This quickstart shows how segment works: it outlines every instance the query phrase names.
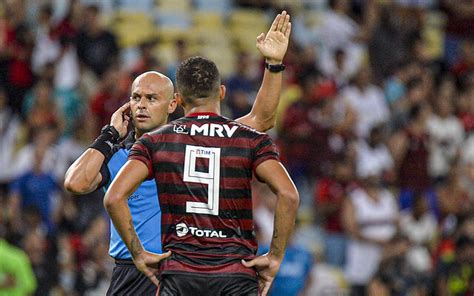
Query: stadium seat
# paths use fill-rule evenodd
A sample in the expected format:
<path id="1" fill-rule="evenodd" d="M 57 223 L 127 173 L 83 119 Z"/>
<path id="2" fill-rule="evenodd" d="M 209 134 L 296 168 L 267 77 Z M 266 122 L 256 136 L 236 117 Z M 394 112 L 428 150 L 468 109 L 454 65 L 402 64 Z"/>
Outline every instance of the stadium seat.
<path id="1" fill-rule="evenodd" d="M 219 13 L 203 11 L 195 11 L 193 14 L 194 25 L 200 27 L 212 28 L 219 27 L 223 27 L 224 25 L 223 17 Z"/>
<path id="2" fill-rule="evenodd" d="M 184 10 L 183 11 L 177 10 L 165 10 L 157 8 L 155 11 L 154 16 L 156 24 L 160 27 L 165 27 L 170 28 L 181 29 L 185 30 L 191 27 L 192 23 L 192 18 L 189 12 Z"/>
<path id="3" fill-rule="evenodd" d="M 231 0 L 195 0 L 194 3 L 197 10 L 204 11 L 210 11 L 218 13 L 223 16 L 228 15 L 228 13 L 232 10 L 233 6 L 233 4 Z"/>
<path id="4" fill-rule="evenodd" d="M 234 9 L 231 13 L 229 17 L 229 25 L 232 27 L 236 26 L 257 27 L 266 27 L 269 22 L 267 15 L 263 11 L 256 9 Z"/>
<path id="5" fill-rule="evenodd" d="M 122 0 L 118 1 L 114 1 L 114 2 L 116 6 L 119 10 L 126 10 L 130 12 L 137 12 L 135 11 L 146 12 L 151 11 L 155 5 L 153 0 L 142 0 L 138 1 L 134 0 Z"/>
<path id="6" fill-rule="evenodd" d="M 191 1 L 189 0 L 156 0 L 156 8 L 163 10 L 188 11 L 191 9 Z"/>
<path id="7" fill-rule="evenodd" d="M 176 49 L 174 43 L 175 42 L 163 42 L 156 46 L 153 51 L 155 56 L 157 56 L 162 64 L 162 65 L 167 66 L 171 65 L 172 64 L 176 61 L 177 57 L 176 56 Z"/>
<path id="8" fill-rule="evenodd" d="M 139 12 L 119 11 L 112 16 L 112 17 L 109 25 L 118 38 L 119 45 L 122 47 L 136 46 L 143 42 L 152 38 L 156 37 L 156 28 L 151 19 L 150 15 L 145 13 Z"/>

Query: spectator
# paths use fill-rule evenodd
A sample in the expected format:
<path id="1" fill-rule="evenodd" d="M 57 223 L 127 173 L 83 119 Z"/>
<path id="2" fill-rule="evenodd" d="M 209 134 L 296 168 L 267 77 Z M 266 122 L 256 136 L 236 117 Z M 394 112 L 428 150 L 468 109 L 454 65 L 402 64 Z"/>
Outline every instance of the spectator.
<path id="1" fill-rule="evenodd" d="M 429 210 L 429 205 L 426 198 L 421 194 L 418 193 L 413 200 L 413 209 L 402 211 L 400 219 L 400 229 L 402 234 L 407 238 L 411 245 L 407 255 L 408 255 L 408 262 L 413 270 L 420 273 L 428 273 L 432 270 L 430 254 L 430 247 L 436 238 L 437 226 L 437 221 L 434 215 Z"/>
<path id="2" fill-rule="evenodd" d="M 342 48 L 338 48 L 332 52 L 333 56 L 327 56 L 328 52 L 323 52 L 321 57 L 319 60 L 319 67 L 324 75 L 335 82 L 339 89 L 340 88 L 345 87 L 353 77 L 356 73 L 358 69 L 356 64 L 351 62 L 348 58 L 346 51 Z"/>
<path id="3" fill-rule="evenodd" d="M 139 47 L 140 53 L 140 58 L 132 68 L 131 77 L 135 77 L 145 72 L 153 70 L 160 72 L 165 72 L 160 62 L 154 53 L 154 49 L 156 45 L 156 41 L 147 41 L 142 43 Z"/>
<path id="4" fill-rule="evenodd" d="M 299 99 L 290 105 L 285 111 L 283 122 L 280 133 L 283 143 L 284 150 L 282 151 L 286 159 L 286 166 L 288 170 L 299 190 L 306 184 L 308 175 L 310 175 L 311 169 L 315 163 L 311 147 L 314 139 L 311 138 L 314 128 L 312 115 L 316 112 L 317 108 L 314 96 L 314 92 L 317 82 L 314 76 L 306 77 L 302 84 L 302 93 Z"/>
<path id="5" fill-rule="evenodd" d="M 269 293 L 270 296 L 296 296 L 304 294 L 309 286 L 311 278 L 310 275 L 312 270 L 313 262 L 312 253 L 303 246 L 299 244 L 298 245 L 293 236 L 288 244 L 284 258 L 281 264 L 279 272 L 275 278 Z M 269 251 L 269 245 L 261 245 L 259 248 L 259 253 L 263 254 Z"/>
<path id="6" fill-rule="evenodd" d="M 89 108 L 94 116 L 99 128 L 108 124 L 108 120 L 111 116 L 126 100 L 128 91 L 127 92 L 128 86 L 124 87 L 121 87 L 120 82 L 120 74 L 116 66 L 111 66 L 104 74 L 100 82 L 99 89 L 91 99 Z"/>
<path id="7" fill-rule="evenodd" d="M 34 295 L 37 296 L 48 295 L 56 284 L 57 272 L 58 271 L 54 254 L 54 246 L 48 243 L 50 239 L 47 238 L 45 234 L 37 231 L 31 230 L 26 233 L 22 241 L 22 245 L 31 262 L 32 267 L 38 284 Z"/>
<path id="8" fill-rule="evenodd" d="M 188 54 L 189 49 L 188 48 L 189 46 L 187 41 L 183 39 L 178 39 L 175 43 L 175 51 L 176 55 L 175 59 L 168 67 L 167 71 L 167 75 L 174 83 L 176 80 L 176 71 L 181 62 L 187 58 L 189 53 Z"/>
<path id="9" fill-rule="evenodd" d="M 56 125 L 62 127 L 64 123 L 64 119 L 56 103 L 52 86 L 49 82 L 42 80 L 36 84 L 33 92 L 27 95 L 23 105 L 23 115 L 27 120 L 29 130 L 34 130 L 46 125 Z"/>
<path id="10" fill-rule="evenodd" d="M 462 41 L 466 39 L 473 38 L 474 36 L 471 29 L 474 23 L 474 4 L 469 0 L 462 0 L 455 3 L 448 0 L 441 0 L 442 8 L 447 15 L 446 30 L 446 35 L 444 43 L 444 59 L 448 65 L 453 65 L 459 56 Z"/>
<path id="11" fill-rule="evenodd" d="M 438 197 L 439 211 L 439 215 L 443 220 L 450 216 L 459 217 L 464 216 L 468 214 L 473 205 L 473 200 L 469 198 L 469 194 L 467 190 L 463 185 L 460 173 L 460 169 L 458 165 L 456 165 L 451 168 L 450 173 L 446 179 L 443 183 L 439 184 L 436 189 L 436 193 Z"/>
<path id="12" fill-rule="evenodd" d="M 419 275 L 417 274 L 407 260 L 407 253 L 409 249 L 409 241 L 405 238 L 400 236 L 398 237 L 394 237 L 385 248 L 379 270 L 372 280 L 369 286 L 369 295 L 392 295 L 396 296 L 400 295 L 428 295 L 429 291 L 427 285 L 431 280 L 427 274 Z M 374 285 L 379 285 L 378 290 L 374 290 Z"/>
<path id="13" fill-rule="evenodd" d="M 7 105 L 7 101 L 6 92 L 2 89 L 0 89 L 0 163 L 0 167 L 5 168 L 9 168 L 13 167 L 13 162 L 16 150 L 15 148 L 19 145 L 21 133 L 21 123 L 20 119 Z M 14 177 L 14 172 L 10 169 L 2 169 L 0 172 L 0 187 L 4 188 L 7 187 L 9 182 L 11 182 Z"/>
<path id="14" fill-rule="evenodd" d="M 341 156 L 335 160 L 334 165 L 333 174 L 323 178 L 318 182 L 315 193 L 315 204 L 317 216 L 322 220 L 322 225 L 325 231 L 325 260 L 328 264 L 342 268 L 345 262 L 346 242 L 346 234 L 345 236 L 342 220 L 342 207 L 349 190 L 351 180 L 353 180 L 353 167 L 349 160 L 345 157 Z"/>
<path id="15" fill-rule="evenodd" d="M 385 83 L 384 88 L 385 97 L 387 102 L 391 107 L 395 105 L 398 101 L 404 97 L 407 92 L 407 86 L 408 82 L 417 77 L 421 70 L 418 64 L 413 61 L 407 61 L 401 63 L 395 70 L 393 76 L 389 77 Z"/>
<path id="16" fill-rule="evenodd" d="M 361 36 L 360 26 L 350 17 L 350 1 L 346 0 L 331 0 L 329 3 L 329 9 L 322 14 L 320 22 L 317 32 L 321 39 L 322 49 L 324 51 L 328 51 L 328 53 L 323 53 L 322 56 L 334 56 L 334 53 L 337 49 L 344 48 L 347 56 L 347 63 L 353 65 L 357 70 L 361 65 L 363 52 L 362 47 L 358 43 Z"/>
<path id="17" fill-rule="evenodd" d="M 472 295 L 474 291 L 473 283 L 474 279 L 474 238 L 466 236 L 462 236 L 456 240 L 456 252 L 453 260 L 446 262 L 440 262 L 437 272 L 437 276 L 436 289 L 439 295 Z"/>
<path id="18" fill-rule="evenodd" d="M 0 295 L 5 296 L 24 296 L 31 295 L 36 289 L 36 280 L 29 260 L 24 251 L 10 244 L 4 239 L 5 231 L 4 225 L 0 224 L 0 273 L 2 276 L 0 280 Z"/>
<path id="19" fill-rule="evenodd" d="M 429 148 L 429 135 L 427 131 L 426 121 L 429 115 L 429 108 L 425 105 L 416 105 L 410 108 L 408 119 L 408 124 L 406 129 L 399 131 L 392 136 L 390 140 L 390 147 L 395 162 L 395 166 L 397 173 L 397 180 L 400 187 L 400 199 L 401 209 L 412 207 L 412 200 L 415 192 L 425 192 L 430 201 L 430 209 L 435 212 L 437 207 L 436 197 L 432 187 L 431 180 L 428 172 Z"/>
<path id="20" fill-rule="evenodd" d="M 83 29 L 79 31 L 77 38 L 77 48 L 79 60 L 88 67 L 100 78 L 109 67 L 109 65 L 114 64 L 116 61 L 118 53 L 118 46 L 114 35 L 110 32 L 103 28 L 100 22 L 100 12 L 98 6 L 91 5 L 86 8 L 85 12 Z"/>
<path id="21" fill-rule="evenodd" d="M 356 75 L 354 83 L 350 85 L 342 91 L 341 96 L 347 103 L 350 108 L 354 110 L 356 117 L 356 124 L 354 127 L 354 133 L 359 137 L 368 137 L 370 129 L 376 125 L 386 122 L 390 115 L 390 112 L 384 98 L 383 91 L 373 84 L 372 85 L 371 70 L 368 68 L 362 68 Z"/>
<path id="22" fill-rule="evenodd" d="M 465 142 L 462 149 L 461 158 L 461 182 L 462 186 L 466 191 L 469 197 L 469 200 L 474 200 L 474 136 L 471 135 Z"/>
<path id="23" fill-rule="evenodd" d="M 60 53 L 60 48 L 59 40 L 55 38 L 52 33 L 53 27 L 52 15 L 53 13 L 52 6 L 49 4 L 44 4 L 40 9 L 37 22 L 35 41 L 35 46 L 32 53 L 32 67 L 33 71 L 37 74 L 43 72 L 43 67 L 49 63 L 54 62 L 59 57 Z"/>
<path id="24" fill-rule="evenodd" d="M 394 182 L 394 161 L 384 141 L 384 126 L 374 126 L 370 131 L 368 139 L 361 139 L 357 142 L 356 151 L 357 152 L 356 159 L 356 172 L 357 176 L 364 176 L 368 174 L 367 170 L 371 170 L 375 168 L 377 171 L 381 172 L 383 181 L 390 182 Z"/>
<path id="25" fill-rule="evenodd" d="M 381 171 L 375 166 L 371 169 L 366 171 L 365 175 L 361 177 L 361 187 L 352 191 L 344 202 L 343 215 L 343 221 L 345 229 L 350 237 L 348 243 L 346 257 L 345 275 L 347 280 L 351 286 L 351 291 L 350 295 L 366 295 L 367 291 L 367 286 L 379 267 L 381 262 L 385 245 L 393 238 L 397 231 L 398 215 L 398 208 L 395 200 L 392 194 L 381 186 Z"/>
<path id="26" fill-rule="evenodd" d="M 9 58 L 7 74 L 7 93 L 10 100 L 9 104 L 15 112 L 20 112 L 25 94 L 32 87 L 34 80 L 33 73 L 31 67 L 31 57 L 34 43 L 33 42 L 31 34 L 26 25 L 22 24 L 15 28 L 12 33 L 13 37 L 8 50 L 9 54 Z"/>
<path id="27" fill-rule="evenodd" d="M 438 180 L 446 177 L 450 170 L 450 166 L 458 155 L 459 153 L 460 147 L 464 139 L 464 129 L 460 121 L 453 113 L 453 108 L 451 99 L 439 97 L 435 101 L 435 113 L 428 118 L 427 125 L 430 141 L 430 148 L 429 171 L 431 176 Z"/>
<path id="28" fill-rule="evenodd" d="M 11 218 L 18 221 L 14 224 L 21 225 L 21 210 L 30 207 L 34 207 L 39 210 L 43 222 L 47 227 L 49 232 L 54 230 L 54 216 L 53 214 L 55 209 L 54 204 L 58 202 L 55 198 L 54 194 L 60 191 L 60 187 L 50 172 L 42 170 L 43 160 L 48 149 L 48 142 L 41 142 L 36 145 L 34 152 L 34 165 L 32 169 L 19 176 L 11 185 L 10 192 L 10 204 Z"/>
<path id="29" fill-rule="evenodd" d="M 246 114 L 250 111 L 252 104 L 251 100 L 255 97 L 254 92 L 256 88 L 255 83 L 255 75 L 252 75 L 251 60 L 251 56 L 247 53 L 241 52 L 236 60 L 236 69 L 235 74 L 231 75 L 226 83 L 228 94 L 228 104 L 232 113 L 231 118 L 238 118 Z"/>
<path id="30" fill-rule="evenodd" d="M 457 111 L 458 117 L 462 124 L 463 124 L 464 130 L 466 134 L 474 134 L 474 87 L 471 87 L 462 94 L 459 99 L 457 103 Z"/>

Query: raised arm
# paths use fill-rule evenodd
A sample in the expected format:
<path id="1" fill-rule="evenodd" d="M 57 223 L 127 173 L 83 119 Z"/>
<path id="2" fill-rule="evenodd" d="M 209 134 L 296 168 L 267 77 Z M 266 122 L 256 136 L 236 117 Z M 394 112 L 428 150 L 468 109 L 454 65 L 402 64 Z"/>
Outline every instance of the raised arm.
<path id="1" fill-rule="evenodd" d="M 277 199 L 275 213 L 273 236 L 271 243 L 269 252 L 250 261 L 241 263 L 248 267 L 254 267 L 258 272 L 260 289 L 263 296 L 267 294 L 274 278 L 278 271 L 284 256 L 286 247 L 294 227 L 297 210 L 299 203 L 299 195 L 297 190 L 286 170 L 281 163 L 275 160 L 266 160 L 256 167 L 256 175 L 261 181 L 265 182 L 276 195 Z"/>
<path id="2" fill-rule="evenodd" d="M 270 129 L 275 125 L 276 117 L 276 111 L 279 103 L 282 84 L 282 72 L 271 72 L 267 69 L 265 69 L 263 80 L 255 101 L 250 113 L 235 120 L 263 132 Z M 291 30 L 290 15 L 285 11 L 277 15 L 273 22 L 271 27 L 266 35 L 262 32 L 257 38 L 257 48 L 265 58 L 267 63 L 271 65 L 277 65 L 281 64 L 288 48 L 289 38 Z"/>
<path id="3" fill-rule="evenodd" d="M 76 194 L 86 194 L 96 190 L 99 185 L 102 181 L 104 176 L 102 175 L 101 170 L 107 155 L 109 158 L 112 151 L 112 144 L 122 138 L 126 135 L 129 118 L 126 114 L 129 108 L 129 103 L 126 103 L 115 112 L 112 116 L 110 126 L 114 127 L 115 132 L 103 131 L 99 137 L 95 140 L 94 144 L 83 153 L 68 169 L 65 175 L 64 187 L 70 192 Z"/>
<path id="4" fill-rule="evenodd" d="M 142 162 L 138 160 L 129 160 L 121 169 L 109 188 L 104 199 L 104 205 L 115 227 L 131 254 L 135 265 L 142 272 L 154 283 L 158 286 L 158 280 L 155 274 L 158 269 L 151 267 L 155 264 L 171 255 L 171 252 L 159 255 L 145 251 L 141 243 L 135 230 L 129 206 L 127 200 L 129 196 L 133 193 L 146 178 L 149 172 L 147 166 Z"/>

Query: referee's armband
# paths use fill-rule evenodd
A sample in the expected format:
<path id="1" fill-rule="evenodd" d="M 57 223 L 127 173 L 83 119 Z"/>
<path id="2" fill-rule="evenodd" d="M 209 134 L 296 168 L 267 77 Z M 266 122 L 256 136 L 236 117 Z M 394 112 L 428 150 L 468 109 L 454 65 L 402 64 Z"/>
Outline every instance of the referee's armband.
<path id="1" fill-rule="evenodd" d="M 118 143 L 120 136 L 118 131 L 111 125 L 107 125 L 102 128 L 101 133 L 89 147 L 90 148 L 97 150 L 105 156 L 106 162 L 112 157 L 114 145 Z"/>

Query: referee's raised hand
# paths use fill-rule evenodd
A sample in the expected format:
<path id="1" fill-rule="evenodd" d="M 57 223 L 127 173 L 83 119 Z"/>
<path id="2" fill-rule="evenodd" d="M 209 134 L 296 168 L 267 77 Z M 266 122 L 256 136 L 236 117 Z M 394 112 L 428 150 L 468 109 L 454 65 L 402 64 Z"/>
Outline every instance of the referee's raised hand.
<path id="1" fill-rule="evenodd" d="M 147 276 L 158 288 L 159 284 L 159 280 L 156 276 L 159 268 L 159 263 L 163 260 L 172 255 L 171 251 L 161 254 L 152 253 L 152 252 L 143 251 L 133 257 L 133 261 L 137 269 Z"/>

